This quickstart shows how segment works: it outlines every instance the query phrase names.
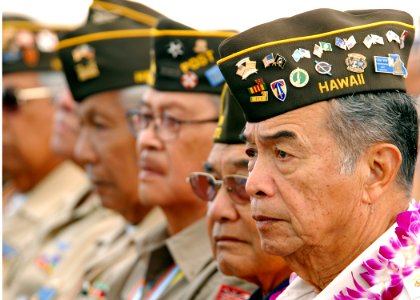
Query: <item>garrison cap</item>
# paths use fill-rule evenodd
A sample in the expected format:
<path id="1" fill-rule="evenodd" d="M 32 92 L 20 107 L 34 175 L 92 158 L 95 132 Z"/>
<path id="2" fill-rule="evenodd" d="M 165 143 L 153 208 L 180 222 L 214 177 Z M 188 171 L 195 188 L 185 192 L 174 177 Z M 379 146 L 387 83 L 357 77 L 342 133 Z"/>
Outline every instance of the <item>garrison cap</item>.
<path id="1" fill-rule="evenodd" d="M 149 79 L 149 85 L 157 90 L 163 91 L 198 92 L 220 94 L 223 86 L 224 80 L 216 63 L 218 58 L 218 47 L 221 41 L 229 37 L 236 33 L 232 31 L 199 31 L 167 18 L 160 18 L 153 35 L 151 75 Z"/>
<path id="2" fill-rule="evenodd" d="M 149 72 L 150 62 L 150 46 L 152 29 L 126 18 L 118 18 L 110 22 L 102 22 L 96 23 L 91 20 L 78 29 L 67 34 L 60 42 L 58 46 L 60 57 L 63 63 L 63 68 L 75 101 L 80 101 L 93 94 L 140 84 L 146 84 Z"/>
<path id="3" fill-rule="evenodd" d="M 23 16 L 7 14 L 3 14 L 2 25 L 2 60 L 3 74 L 24 71 L 57 71 L 61 70 L 61 64 L 56 51 L 56 46 L 59 40 L 59 36 L 69 29 L 55 26 L 47 26 Z"/>
<path id="4" fill-rule="evenodd" d="M 223 88 L 221 95 L 221 99 L 219 117 L 218 124 L 214 134 L 214 143 L 233 144 L 243 144 L 244 140 L 240 138 L 246 122 L 245 117 L 242 110 L 237 101 L 233 96 L 226 83 Z"/>
<path id="5" fill-rule="evenodd" d="M 252 28 L 223 41 L 219 48 L 221 58 L 218 64 L 232 92 L 244 111 L 247 122 L 258 122 L 313 103 L 356 93 L 396 90 L 405 91 L 406 65 L 414 37 L 413 19 L 407 12 L 385 9 L 348 11 L 344 12 L 330 9 L 317 9 L 286 18 L 281 18 Z"/>
<path id="6" fill-rule="evenodd" d="M 162 14 L 138 2 L 127 0 L 93 0 L 93 1 L 89 8 L 87 22 L 99 24 L 112 22 L 120 18 L 126 19 L 135 22 L 140 26 L 147 28 L 156 26 L 159 17 L 162 17 Z"/>

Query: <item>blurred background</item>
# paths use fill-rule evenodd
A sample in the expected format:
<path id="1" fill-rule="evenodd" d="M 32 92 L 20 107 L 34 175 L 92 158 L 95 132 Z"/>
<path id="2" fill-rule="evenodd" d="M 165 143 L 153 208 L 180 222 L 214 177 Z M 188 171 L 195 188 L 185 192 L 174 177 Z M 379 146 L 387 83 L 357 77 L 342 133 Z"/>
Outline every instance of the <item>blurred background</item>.
<path id="1" fill-rule="evenodd" d="M 252 1 L 248 0 L 214 0 L 210 1 L 184 0 L 144 0 L 138 1 L 174 19 L 197 29 L 233 29 L 241 31 L 262 23 L 282 17 L 290 16 L 306 10 L 324 7 L 344 10 L 357 9 L 390 8 L 403 10 L 412 14 L 416 25 L 420 25 L 420 0 L 370 0 L 366 1 L 356 0 L 347 1 L 331 0 L 295 0 L 291 1 L 269 0 Z M 82 23 L 86 16 L 91 0 L 4 0 L 1 5 L 3 12 L 16 12 L 28 14 L 43 22 L 54 24 L 74 26 Z"/>

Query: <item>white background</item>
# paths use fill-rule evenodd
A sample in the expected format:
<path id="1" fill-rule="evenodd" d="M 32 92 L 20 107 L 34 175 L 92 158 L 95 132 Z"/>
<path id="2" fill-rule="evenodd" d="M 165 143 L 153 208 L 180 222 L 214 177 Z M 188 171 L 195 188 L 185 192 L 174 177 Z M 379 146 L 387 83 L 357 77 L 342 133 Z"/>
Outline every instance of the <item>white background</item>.
<path id="1" fill-rule="evenodd" d="M 290 16 L 307 10 L 324 7 L 343 10 L 358 9 L 393 8 L 407 11 L 414 16 L 416 26 L 420 27 L 420 0 L 323 0 L 234 0 L 144 0 L 140 2 L 179 22 L 197 29 L 233 29 L 241 31 L 262 23 L 270 21 L 277 18 Z M 1 0 L 2 12 L 18 12 L 30 15 L 39 21 L 59 25 L 77 25 L 83 22 L 86 16 L 87 10 L 92 0 Z"/>

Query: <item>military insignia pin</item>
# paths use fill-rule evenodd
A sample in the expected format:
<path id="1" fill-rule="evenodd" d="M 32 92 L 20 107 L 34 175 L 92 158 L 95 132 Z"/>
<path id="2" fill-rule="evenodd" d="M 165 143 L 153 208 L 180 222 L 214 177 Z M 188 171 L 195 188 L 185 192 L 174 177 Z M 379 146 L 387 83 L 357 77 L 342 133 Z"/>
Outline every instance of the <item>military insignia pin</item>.
<path id="1" fill-rule="evenodd" d="M 75 68 L 79 81 L 85 81 L 96 77 L 100 75 L 99 69 L 97 65 L 95 57 L 96 57 L 96 52 L 94 48 L 86 44 L 82 44 L 72 50 L 72 57 L 75 64 Z"/>
<path id="2" fill-rule="evenodd" d="M 208 49 L 208 44 L 207 40 L 203 39 L 197 39 L 195 42 L 195 44 L 193 50 L 196 53 L 202 53 L 207 51 Z"/>
<path id="3" fill-rule="evenodd" d="M 375 73 L 376 72 L 381 73 L 385 73 L 394 75 L 403 76 L 405 79 L 407 76 L 407 70 L 399 55 L 397 54 L 388 54 L 388 57 L 378 56 L 374 56 Z"/>
<path id="4" fill-rule="evenodd" d="M 295 68 L 290 74 L 289 79 L 292 85 L 299 88 L 302 87 L 306 86 L 309 80 L 309 75 L 307 71 L 303 69 L 299 68 Z"/>
<path id="5" fill-rule="evenodd" d="M 191 89 L 195 88 L 198 84 L 198 76 L 193 72 L 189 71 L 181 76 L 180 81 L 182 86 L 186 89 Z"/>
<path id="6" fill-rule="evenodd" d="M 270 86 L 273 93 L 276 98 L 281 101 L 285 101 L 287 94 L 287 88 L 286 83 L 284 79 L 280 79 L 270 83 Z"/>
<path id="7" fill-rule="evenodd" d="M 249 57 L 246 57 L 242 59 L 237 63 L 236 62 L 237 69 L 238 67 L 236 74 L 242 78 L 244 80 L 250 76 L 250 75 L 258 72 L 257 68 L 256 67 L 256 61 L 251 61 Z"/>
<path id="8" fill-rule="evenodd" d="M 355 53 L 349 53 L 346 59 L 345 58 L 345 63 L 347 67 L 347 70 L 352 72 L 359 73 L 363 73 L 367 65 L 366 58 L 366 57 L 361 54 Z"/>
<path id="9" fill-rule="evenodd" d="M 167 51 L 172 57 L 173 58 L 178 58 L 176 57 L 181 56 L 184 54 L 183 43 L 179 40 L 174 40 L 176 41 L 171 41 L 169 44 Z"/>
<path id="10" fill-rule="evenodd" d="M 324 61 L 320 61 L 315 60 L 315 69 L 319 74 L 332 76 L 331 72 L 332 66 L 332 65 Z"/>

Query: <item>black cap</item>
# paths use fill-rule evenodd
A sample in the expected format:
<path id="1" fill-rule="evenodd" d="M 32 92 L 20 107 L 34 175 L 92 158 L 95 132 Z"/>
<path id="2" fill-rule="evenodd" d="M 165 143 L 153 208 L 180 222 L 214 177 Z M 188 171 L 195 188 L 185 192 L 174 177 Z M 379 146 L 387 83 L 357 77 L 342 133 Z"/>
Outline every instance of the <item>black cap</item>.
<path id="1" fill-rule="evenodd" d="M 149 83 L 152 87 L 158 90 L 165 91 L 199 92 L 220 94 L 224 81 L 216 62 L 219 57 L 217 49 L 221 41 L 235 33 L 232 31 L 199 31 L 182 24 L 166 18 L 161 18 L 153 34 L 151 75 Z"/>
<path id="2" fill-rule="evenodd" d="M 221 95 L 221 99 L 219 117 L 218 124 L 214 134 L 214 143 L 233 144 L 242 144 L 245 142 L 241 137 L 241 135 L 246 123 L 244 114 L 236 99 L 234 98 L 227 85 L 225 83 Z"/>
<path id="3" fill-rule="evenodd" d="M 317 102 L 356 93 L 390 90 L 405 91 L 406 66 L 414 35 L 413 19 L 407 12 L 385 9 L 349 11 L 343 12 L 330 9 L 318 9 L 299 14 L 289 18 L 282 18 L 252 28 L 223 41 L 219 48 L 221 57 L 218 64 L 232 92 L 244 111 L 247 122 L 258 122 L 295 109 Z"/>
<path id="4" fill-rule="evenodd" d="M 68 29 L 55 26 L 47 26 L 23 16 L 5 14 L 2 20 L 2 65 L 4 74 L 8 73 L 24 71 L 57 71 L 61 70 L 61 64 L 56 51 L 56 47 L 59 39 L 59 35 L 63 34 Z"/>

